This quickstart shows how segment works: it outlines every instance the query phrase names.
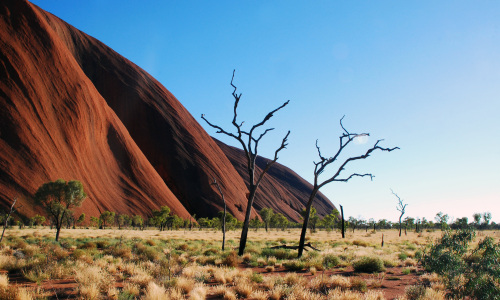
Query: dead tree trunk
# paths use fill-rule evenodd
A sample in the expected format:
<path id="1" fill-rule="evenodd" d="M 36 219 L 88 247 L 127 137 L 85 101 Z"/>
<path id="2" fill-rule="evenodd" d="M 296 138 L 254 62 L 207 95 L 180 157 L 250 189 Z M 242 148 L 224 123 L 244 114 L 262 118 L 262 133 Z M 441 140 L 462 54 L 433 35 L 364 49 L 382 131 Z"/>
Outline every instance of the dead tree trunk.
<path id="1" fill-rule="evenodd" d="M 258 149 L 258 144 L 265 135 L 274 128 L 265 129 L 258 137 L 254 137 L 255 130 L 262 126 L 278 111 L 288 105 L 289 100 L 277 108 L 267 114 L 262 121 L 252 126 L 250 131 L 244 131 L 242 128 L 244 122 L 238 123 L 237 120 L 237 107 L 242 95 L 236 93 L 237 88 L 233 83 L 234 75 L 235 71 L 233 69 L 233 74 L 230 85 L 234 88 L 232 95 L 235 101 L 234 106 L 234 114 L 232 124 L 236 129 L 236 133 L 232 133 L 225 130 L 221 127 L 211 123 L 205 118 L 204 114 L 200 117 L 210 126 L 217 129 L 217 133 L 222 133 L 235 139 L 241 144 L 247 159 L 247 171 L 249 175 L 249 181 L 247 185 L 249 191 L 249 195 L 247 201 L 247 206 L 240 241 L 239 251 L 238 254 L 243 255 L 246 244 L 249 226 L 251 211 L 255 195 L 262 179 L 272 165 L 277 161 L 279 152 L 287 146 L 287 141 L 290 131 L 285 136 L 282 140 L 281 144 L 275 152 L 274 159 L 269 161 L 261 173 L 257 175 L 255 173 L 256 161 Z"/>
<path id="2" fill-rule="evenodd" d="M 17 198 L 15 198 L 13 203 L 11 207 L 9 212 L 4 215 L 4 221 L 2 234 L 0 238 L 0 243 L 2 242 L 6 228 L 8 224 L 8 221 L 11 215 L 17 211 L 17 209 L 21 208 L 22 206 L 16 209 L 14 209 L 14 207 L 17 201 Z"/>
<path id="3" fill-rule="evenodd" d="M 211 184 L 216 186 L 221 196 L 224 206 L 223 217 L 222 226 L 223 236 L 222 247 L 222 251 L 226 250 L 225 249 L 225 245 L 226 229 L 226 203 L 223 192 L 215 178 L 213 176 L 213 181 Z"/>
<path id="4" fill-rule="evenodd" d="M 327 184 L 335 181 L 340 182 L 346 182 L 355 177 L 362 177 L 367 176 L 373 179 L 373 175 L 368 173 L 364 174 L 353 173 L 349 177 L 343 178 L 338 178 L 342 171 L 349 162 L 368 158 L 373 151 L 378 150 L 390 152 L 396 149 L 400 149 L 398 147 L 390 148 L 383 148 L 378 145 L 381 140 L 379 140 L 369 149 L 364 154 L 348 158 L 342 163 L 340 165 L 332 177 L 320 183 L 318 178 L 329 165 L 337 161 L 342 151 L 353 141 L 357 138 L 370 136 L 368 133 L 357 134 L 348 132 L 342 124 L 343 116 L 340 121 L 340 125 L 344 132 L 342 134 L 339 138 L 340 140 L 340 145 L 336 154 L 329 158 L 322 156 L 317 140 L 316 142 L 316 146 L 319 158 L 319 162 L 315 163 L 313 189 L 306 205 L 306 213 L 299 243 L 298 255 L 299 259 L 302 255 L 305 241 L 305 232 L 307 229 L 307 222 L 309 221 L 308 214 L 310 211 L 315 195 L 320 188 Z M 344 229 L 342 231 L 344 235 Z"/>
<path id="5" fill-rule="evenodd" d="M 405 209 L 407 205 L 408 204 L 403 204 L 403 200 L 391 189 L 392 194 L 396 196 L 398 199 L 398 204 L 397 209 L 400 213 L 401 212 L 399 219 L 399 237 L 401 237 L 402 231 L 402 218 L 405 213 Z M 406 234 L 406 230 L 405 228 L 405 232 Z"/>
<path id="6" fill-rule="evenodd" d="M 343 210 L 343 206 L 339 204 L 341 211 L 341 232 L 342 238 L 345 238 L 345 223 Z"/>

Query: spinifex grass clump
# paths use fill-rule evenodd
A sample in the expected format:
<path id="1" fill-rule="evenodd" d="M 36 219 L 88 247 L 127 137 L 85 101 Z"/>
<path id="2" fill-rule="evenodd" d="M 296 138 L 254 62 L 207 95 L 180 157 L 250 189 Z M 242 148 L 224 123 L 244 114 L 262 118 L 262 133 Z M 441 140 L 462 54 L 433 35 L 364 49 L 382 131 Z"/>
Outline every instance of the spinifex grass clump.
<path id="1" fill-rule="evenodd" d="M 372 257 L 362 257 L 362 258 L 353 262 L 352 265 L 355 271 L 358 272 L 370 273 L 379 272 L 385 271 L 383 259 L 382 261 L 380 258 Z"/>

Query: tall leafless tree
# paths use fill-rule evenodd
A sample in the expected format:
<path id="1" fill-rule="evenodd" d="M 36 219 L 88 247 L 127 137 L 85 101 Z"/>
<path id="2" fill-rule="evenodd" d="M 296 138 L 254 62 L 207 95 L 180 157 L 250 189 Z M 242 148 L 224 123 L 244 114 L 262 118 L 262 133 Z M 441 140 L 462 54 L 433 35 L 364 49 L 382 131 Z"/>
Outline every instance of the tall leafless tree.
<path id="1" fill-rule="evenodd" d="M 303 225 L 299 243 L 298 256 L 300 258 L 303 252 L 309 218 L 309 214 L 315 197 L 320 188 L 332 182 L 346 182 L 355 177 L 363 177 L 367 176 L 373 179 L 373 175 L 369 173 L 363 174 L 354 173 L 345 178 L 339 178 L 339 176 L 349 162 L 368 158 L 373 151 L 378 150 L 390 152 L 396 149 L 400 149 L 398 147 L 390 148 L 383 148 L 378 145 L 382 140 L 378 140 L 375 144 L 362 155 L 347 158 L 341 163 L 334 175 L 320 183 L 319 181 L 319 177 L 329 165 L 337 161 L 343 150 L 352 142 L 357 138 L 369 136 L 369 133 L 351 133 L 346 130 L 342 123 L 343 117 L 340 120 L 340 125 L 344 132 L 342 134 L 339 138 L 340 142 L 339 148 L 335 155 L 329 158 L 323 156 L 316 140 L 316 147 L 318 152 L 319 160 L 318 162 L 314 162 L 315 167 L 314 172 L 314 181 L 313 188 L 306 206 L 306 212 Z"/>
<path id="2" fill-rule="evenodd" d="M 4 221 L 2 234 L 0 238 L 0 243 L 2 242 L 4 235 L 8 222 L 9 219 L 12 214 L 16 212 L 16 210 L 22 207 L 22 206 L 19 207 L 15 209 L 14 207 L 17 201 L 17 198 L 15 198 L 13 202 L 9 212 L 4 214 Z"/>
<path id="3" fill-rule="evenodd" d="M 235 133 L 224 130 L 223 128 L 208 121 L 202 113 L 201 118 L 210 126 L 217 129 L 217 133 L 222 133 L 235 139 L 240 143 L 247 158 L 247 171 L 249 175 L 249 181 L 247 185 L 249 191 L 247 205 L 240 242 L 239 251 L 239 256 L 243 255 L 246 244 L 251 212 L 252 207 L 256 192 L 264 176 L 273 164 L 277 161 L 279 152 L 287 147 L 287 141 L 290 131 L 286 134 L 277 150 L 275 150 L 274 158 L 268 162 L 260 174 L 255 174 L 256 161 L 259 143 L 268 132 L 274 130 L 274 128 L 267 128 L 257 137 L 256 131 L 262 126 L 278 111 L 288 105 L 289 100 L 267 114 L 262 121 L 252 126 L 248 132 L 242 129 L 244 122 L 239 123 L 237 120 L 237 108 L 242 95 L 236 93 L 237 88 L 233 83 L 235 71 L 234 69 L 230 85 L 234 88 L 232 95 L 234 99 L 234 114 L 232 124 L 236 129 Z"/>
<path id="4" fill-rule="evenodd" d="M 223 202 L 224 206 L 223 215 L 222 226 L 223 236 L 222 247 L 222 251 L 226 250 L 225 249 L 225 245 L 226 223 L 226 207 L 227 209 L 226 202 L 224 196 L 224 195 L 220 186 L 216 180 L 215 177 L 212 177 L 213 179 L 212 183 L 210 184 L 216 186 L 219 192 Z"/>
<path id="5" fill-rule="evenodd" d="M 408 204 L 404 204 L 402 199 L 391 189 L 392 194 L 396 196 L 398 199 L 398 201 L 397 210 L 401 213 L 399 219 L 399 237 L 401 237 L 402 231 L 402 218 L 405 213 L 405 209 L 407 205 Z"/>

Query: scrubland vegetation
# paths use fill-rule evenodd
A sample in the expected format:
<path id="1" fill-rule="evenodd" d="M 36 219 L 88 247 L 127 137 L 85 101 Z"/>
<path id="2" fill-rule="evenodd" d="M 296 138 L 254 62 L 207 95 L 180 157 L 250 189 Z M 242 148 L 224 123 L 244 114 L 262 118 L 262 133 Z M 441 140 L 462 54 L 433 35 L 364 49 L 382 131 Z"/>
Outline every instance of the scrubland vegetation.
<path id="1" fill-rule="evenodd" d="M 221 233 L 215 230 L 127 230 L 115 228 L 103 230 L 73 229 L 61 231 L 59 242 L 54 241 L 55 230 L 40 228 L 35 229 L 8 229 L 0 252 L 0 299 L 266 299 L 443 299 L 447 293 L 457 295 L 449 286 L 463 279 L 448 276 L 446 272 L 434 266 L 446 254 L 451 238 L 442 247 L 432 248 L 432 242 L 443 236 L 440 231 L 410 233 L 400 238 L 396 230 L 348 232 L 345 239 L 341 239 L 338 232 L 319 231 L 310 235 L 309 240 L 319 251 L 309 251 L 298 260 L 296 250 L 271 248 L 276 246 L 297 244 L 298 229 L 250 231 L 246 254 L 237 256 L 238 231 L 227 232 L 226 251 L 221 250 Z M 489 251 L 498 254 L 491 256 L 490 266 L 495 272 L 494 258 L 498 259 L 500 232 L 482 231 L 469 248 L 484 252 L 457 251 L 464 268 L 474 261 L 479 262 L 478 255 Z M 482 274 L 477 279 L 491 284 L 498 289 L 498 279 Z M 423 268 L 419 262 L 435 258 Z M 486 236 L 490 247 L 481 246 Z M 383 233 L 385 242 L 383 248 L 380 241 Z M 437 240 L 436 245 L 443 245 Z"/>

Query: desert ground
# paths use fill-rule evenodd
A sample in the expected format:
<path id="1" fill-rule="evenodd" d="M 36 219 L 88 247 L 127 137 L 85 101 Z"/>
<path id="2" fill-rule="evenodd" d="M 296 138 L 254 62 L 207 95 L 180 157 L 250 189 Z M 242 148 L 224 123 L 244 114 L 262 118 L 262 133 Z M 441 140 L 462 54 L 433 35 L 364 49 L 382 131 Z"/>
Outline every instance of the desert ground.
<path id="1" fill-rule="evenodd" d="M 251 230 L 245 254 L 241 258 L 236 255 L 239 239 L 240 230 L 227 232 L 225 252 L 221 250 L 222 235 L 220 231 L 210 230 L 176 230 L 172 231 L 112 229 L 62 229 L 59 244 L 54 241 L 55 231 L 48 228 L 29 229 L 7 229 L 0 251 L 0 298 L 5 299 L 418 299 L 444 299 L 445 289 L 438 275 L 426 272 L 420 265 L 418 259 L 425 247 L 442 235 L 441 231 L 408 232 L 399 237 L 396 230 L 367 231 L 363 230 L 349 231 L 344 240 L 338 231 L 308 233 L 307 241 L 320 251 L 308 250 L 301 259 L 296 259 L 296 250 L 271 248 L 284 245 L 292 246 L 297 244 L 300 229 L 280 230 Z M 492 236 L 497 243 L 500 239 L 500 231 L 479 231 L 476 241 L 485 236 Z M 384 246 L 380 244 L 384 235 Z"/>

